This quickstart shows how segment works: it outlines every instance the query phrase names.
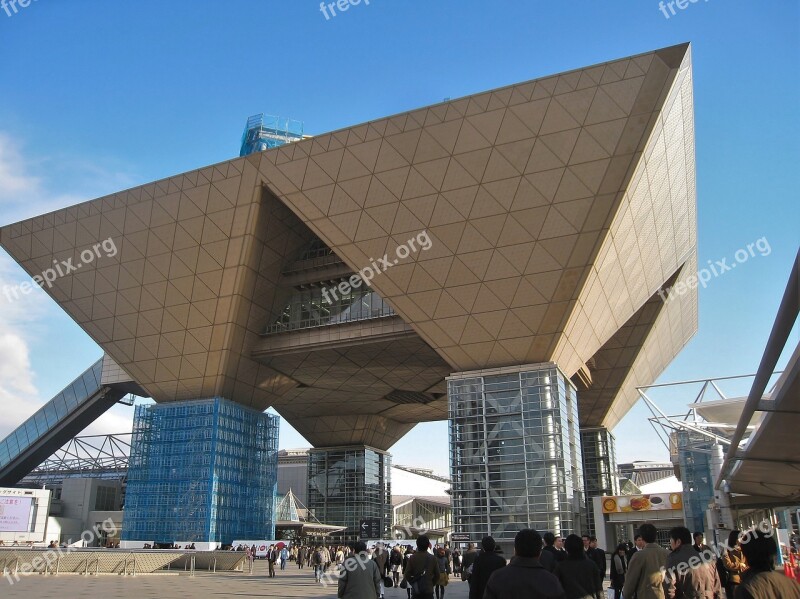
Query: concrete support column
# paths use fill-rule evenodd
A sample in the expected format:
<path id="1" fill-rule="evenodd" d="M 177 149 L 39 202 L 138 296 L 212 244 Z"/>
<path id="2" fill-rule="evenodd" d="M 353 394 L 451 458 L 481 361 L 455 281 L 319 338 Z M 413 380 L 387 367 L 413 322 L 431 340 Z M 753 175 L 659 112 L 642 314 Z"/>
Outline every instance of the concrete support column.
<path id="1" fill-rule="evenodd" d="M 723 483 L 718 490 L 715 488 L 721 474 L 721 470 L 724 459 L 725 450 L 721 444 L 717 443 L 711 447 L 711 460 L 712 486 L 714 494 L 714 502 L 717 506 L 715 522 L 715 530 L 720 537 L 720 540 L 727 540 L 727 536 L 731 530 L 735 527 L 730 501 L 730 496 L 727 483 Z"/>

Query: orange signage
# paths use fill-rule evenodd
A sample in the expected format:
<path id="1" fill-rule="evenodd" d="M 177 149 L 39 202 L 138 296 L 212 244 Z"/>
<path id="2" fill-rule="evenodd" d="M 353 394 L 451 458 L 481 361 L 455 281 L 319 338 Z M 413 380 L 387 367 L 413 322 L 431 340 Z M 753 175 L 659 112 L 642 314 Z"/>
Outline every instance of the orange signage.
<path id="1" fill-rule="evenodd" d="M 682 509 L 682 493 L 665 493 L 663 494 L 648 494 L 624 496 L 603 496 L 602 501 L 603 513 L 637 512 L 661 510 L 677 510 Z"/>

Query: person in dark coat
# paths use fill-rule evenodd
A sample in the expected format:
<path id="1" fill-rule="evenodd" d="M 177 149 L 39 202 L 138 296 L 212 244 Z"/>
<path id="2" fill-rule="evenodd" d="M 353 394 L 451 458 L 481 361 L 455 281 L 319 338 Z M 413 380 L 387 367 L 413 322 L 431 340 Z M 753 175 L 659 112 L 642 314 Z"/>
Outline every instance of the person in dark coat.
<path id="1" fill-rule="evenodd" d="M 558 579 L 552 574 L 546 570 L 539 560 L 543 545 L 542 537 L 535 531 L 531 529 L 523 529 L 517 533 L 514 544 L 515 548 L 514 556 L 508 567 L 502 568 L 494 572 L 489 579 L 482 599 L 567 599 L 564 589 Z"/>
<path id="2" fill-rule="evenodd" d="M 468 579 L 470 588 L 469 595 L 469 599 L 484 599 L 485 588 L 490 577 L 495 571 L 506 566 L 506 560 L 495 552 L 496 548 L 496 542 L 491 536 L 487 536 L 482 539 L 481 545 L 483 550 L 475 559 L 472 568 L 472 573 Z"/>
<path id="3" fill-rule="evenodd" d="M 696 532 L 692 535 L 694 540 L 693 547 L 697 553 L 702 553 L 710 548 L 704 543 L 704 532 Z"/>
<path id="4" fill-rule="evenodd" d="M 554 554 L 543 549 L 540 554 L 539 559 L 540 563 L 544 566 L 547 571 L 552 573 L 554 571 L 557 564 L 556 558 Z"/>
<path id="5" fill-rule="evenodd" d="M 402 572 L 405 573 L 407 569 L 409 560 L 413 552 L 413 549 L 411 545 L 407 545 L 404 552 L 402 562 Z M 411 599 L 411 588 L 408 584 L 406 588 L 407 594 L 407 599 Z"/>
<path id="6" fill-rule="evenodd" d="M 473 543 L 469 543 L 467 550 L 462 554 L 461 575 L 462 581 L 465 581 L 469 579 L 470 569 L 478 555 L 478 553 Z"/>
<path id="7" fill-rule="evenodd" d="M 636 534 L 635 538 L 635 542 L 633 546 L 627 551 L 627 556 L 628 562 L 629 564 L 633 556 L 644 548 L 645 544 L 641 534 Z"/>
<path id="8" fill-rule="evenodd" d="M 605 578 L 607 569 L 607 563 L 605 550 L 597 546 L 597 538 L 593 536 L 590 539 L 590 548 L 591 550 L 590 557 L 597 565 L 603 579 Z"/>
<path id="9" fill-rule="evenodd" d="M 547 532 L 543 534 L 544 545 L 542 555 L 547 552 L 553 555 L 556 564 L 566 559 L 566 552 L 561 548 L 556 546 L 557 541 L 561 539 L 551 532 Z"/>
<path id="10" fill-rule="evenodd" d="M 565 542 L 568 558 L 556 566 L 555 575 L 563 587 L 567 599 L 583 599 L 588 598 L 603 599 L 603 579 L 596 563 L 586 555 L 582 539 L 576 535 L 569 535 Z"/>
<path id="11" fill-rule="evenodd" d="M 406 588 L 413 585 L 409 580 L 413 580 L 420 576 L 419 590 L 414 596 L 420 599 L 433 599 L 434 587 L 437 583 L 440 573 L 438 562 L 434 556 L 428 552 L 430 546 L 430 542 L 427 536 L 421 535 L 416 539 L 417 551 L 410 557 L 401 582 L 401 588 Z"/>
<path id="12" fill-rule="evenodd" d="M 627 557 L 626 553 L 628 549 L 626 543 L 622 543 L 617 546 L 616 553 L 612 556 L 610 568 L 611 588 L 615 589 L 615 599 L 620 599 L 625 579 L 625 575 L 627 571 Z"/>

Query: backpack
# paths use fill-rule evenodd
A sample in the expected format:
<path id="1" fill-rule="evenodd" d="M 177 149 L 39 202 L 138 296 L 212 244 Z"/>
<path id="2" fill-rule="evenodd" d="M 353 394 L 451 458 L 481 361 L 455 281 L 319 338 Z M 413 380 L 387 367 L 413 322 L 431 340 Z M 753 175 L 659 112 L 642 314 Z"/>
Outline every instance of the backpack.
<path id="1" fill-rule="evenodd" d="M 323 555 L 321 551 L 316 551 L 314 554 L 314 560 L 316 564 L 320 564 L 320 566 L 323 562 Z"/>

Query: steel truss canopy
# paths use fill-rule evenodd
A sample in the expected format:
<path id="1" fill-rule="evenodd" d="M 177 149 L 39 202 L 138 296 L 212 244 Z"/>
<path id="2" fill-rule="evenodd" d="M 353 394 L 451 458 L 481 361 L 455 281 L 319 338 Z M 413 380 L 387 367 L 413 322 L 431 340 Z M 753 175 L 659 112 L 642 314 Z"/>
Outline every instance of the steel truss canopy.
<path id="1" fill-rule="evenodd" d="M 32 471 L 22 480 L 26 484 L 50 484 L 62 482 L 64 478 L 77 477 L 126 479 L 129 463 L 132 433 L 120 433 L 122 434 L 92 435 L 75 437 Z"/>
<path id="2" fill-rule="evenodd" d="M 751 390 L 745 404 L 723 464 L 722 475 L 717 487 L 726 479 L 733 492 L 775 498 L 784 498 L 789 502 L 796 502 L 800 497 L 800 398 L 800 343 L 796 346 L 784 370 L 768 400 L 764 399 L 763 394 L 771 373 L 787 345 L 800 313 L 800 251 L 798 251 L 780 307 Z M 745 445 L 741 443 L 746 430 L 759 415 L 760 419 Z"/>
<path id="3" fill-rule="evenodd" d="M 157 403 L 219 396 L 260 410 L 272 406 L 316 447 L 363 444 L 386 450 L 417 423 L 447 418 L 446 376 L 460 371 L 553 362 L 579 386 L 581 426 L 615 426 L 638 398 L 635 387 L 653 382 L 697 330 L 696 203 L 692 72 L 690 44 L 681 44 L 432 105 L 208 166 L 0 228 L 0 244 L 34 278 L 62 261 L 83 266 L 55 278 L 45 290 Z M 378 264 L 390 264 L 371 279 L 372 305 L 381 305 L 383 317 L 280 332 L 275 327 L 294 296 Z M 112 246 L 117 250 L 82 261 L 87 249 Z M 318 259 L 301 259 L 320 246 L 331 253 Z"/>

